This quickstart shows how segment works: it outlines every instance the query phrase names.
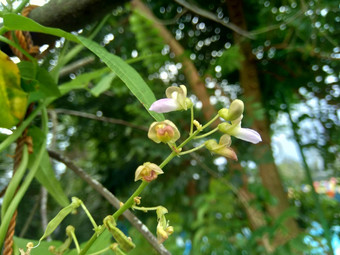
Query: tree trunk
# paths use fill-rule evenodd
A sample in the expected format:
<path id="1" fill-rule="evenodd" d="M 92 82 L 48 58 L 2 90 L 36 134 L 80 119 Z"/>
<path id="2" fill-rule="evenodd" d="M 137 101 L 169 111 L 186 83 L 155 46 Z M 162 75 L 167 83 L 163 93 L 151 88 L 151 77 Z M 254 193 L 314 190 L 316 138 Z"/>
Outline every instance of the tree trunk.
<path id="1" fill-rule="evenodd" d="M 260 133 L 263 140 L 257 147 L 256 153 L 253 158 L 258 162 L 260 174 L 263 186 L 276 198 L 278 202 L 276 206 L 271 205 L 267 205 L 268 212 L 274 221 L 286 210 L 289 208 L 288 198 L 285 192 L 276 166 L 272 154 L 269 122 L 266 115 L 262 120 L 254 119 L 252 127 Z M 234 33 L 234 37 L 235 43 L 239 44 L 242 53 L 244 57 L 240 71 L 240 81 L 244 91 L 247 116 L 254 116 L 259 104 L 262 106 L 262 101 L 260 85 L 255 61 L 250 42 L 238 34 Z M 230 20 L 242 29 L 247 30 L 246 22 L 243 11 L 242 1 L 238 0 L 228 0 L 227 4 Z M 275 247 L 284 243 L 297 235 L 299 231 L 297 224 L 293 219 L 289 219 L 284 223 L 288 233 L 285 235 L 281 233 L 276 235 L 273 244 Z"/>

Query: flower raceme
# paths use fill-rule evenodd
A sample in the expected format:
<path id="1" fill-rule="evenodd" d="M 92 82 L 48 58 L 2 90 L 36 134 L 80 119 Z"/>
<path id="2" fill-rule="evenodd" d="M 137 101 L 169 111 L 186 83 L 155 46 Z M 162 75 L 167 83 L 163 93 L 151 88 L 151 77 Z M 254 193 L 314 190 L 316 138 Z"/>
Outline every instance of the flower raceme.
<path id="1" fill-rule="evenodd" d="M 149 110 L 152 111 L 159 113 L 165 113 L 173 111 L 184 110 L 191 108 L 193 104 L 191 100 L 187 97 L 187 88 L 183 85 L 178 86 L 180 87 L 172 86 L 167 88 L 166 91 L 166 98 L 161 99 L 156 101 L 150 106 Z"/>
<path id="2" fill-rule="evenodd" d="M 164 120 L 166 121 L 158 122 L 153 122 L 150 127 L 148 133 L 148 137 L 152 140 L 157 143 L 163 142 L 164 143 L 173 143 L 177 141 L 180 137 L 180 133 L 174 123 L 168 120 Z"/>
<path id="3" fill-rule="evenodd" d="M 135 173 L 135 181 L 137 181 L 141 179 L 145 181 L 150 182 L 156 179 L 159 174 L 163 174 L 164 173 L 160 167 L 153 163 L 147 162 L 142 165 L 138 167 Z"/>

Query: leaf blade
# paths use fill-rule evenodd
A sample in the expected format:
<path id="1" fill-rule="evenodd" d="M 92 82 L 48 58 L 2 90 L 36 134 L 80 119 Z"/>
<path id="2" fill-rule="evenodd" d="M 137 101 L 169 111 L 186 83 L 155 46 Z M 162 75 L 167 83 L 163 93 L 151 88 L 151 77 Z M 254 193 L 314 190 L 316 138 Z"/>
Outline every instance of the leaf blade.
<path id="1" fill-rule="evenodd" d="M 113 72 L 119 77 L 142 104 L 153 118 L 158 121 L 162 121 L 165 119 L 163 114 L 159 114 L 154 112 L 149 111 L 149 108 L 156 99 L 153 93 L 149 87 L 137 72 L 137 71 L 120 58 L 110 53 L 105 49 L 101 46 L 89 39 L 79 36 L 78 39 L 84 46 L 90 50 L 102 60 L 111 70 Z"/>

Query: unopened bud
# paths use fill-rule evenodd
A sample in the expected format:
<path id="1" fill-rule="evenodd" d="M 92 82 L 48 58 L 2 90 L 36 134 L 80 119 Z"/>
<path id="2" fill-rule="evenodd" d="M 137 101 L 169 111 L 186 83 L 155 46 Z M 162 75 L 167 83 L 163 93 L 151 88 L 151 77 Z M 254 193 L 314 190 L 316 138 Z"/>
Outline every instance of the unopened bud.
<path id="1" fill-rule="evenodd" d="M 156 179 L 159 174 L 163 174 L 164 173 L 160 167 L 153 163 L 147 162 L 142 165 L 138 167 L 135 173 L 135 181 L 137 181 L 141 179 L 145 181 L 150 182 L 155 179 Z"/>
<path id="2" fill-rule="evenodd" d="M 196 120 L 194 120 L 193 123 L 195 126 L 197 130 L 201 130 L 202 129 L 202 125 Z"/>
<path id="3" fill-rule="evenodd" d="M 66 228 L 66 232 L 67 236 L 71 236 L 75 231 L 75 229 L 72 225 L 68 225 Z"/>
<path id="4" fill-rule="evenodd" d="M 140 205 L 141 201 L 141 197 L 137 196 L 135 198 L 134 196 L 134 201 L 135 205 Z"/>
<path id="5" fill-rule="evenodd" d="M 229 108 L 228 120 L 231 121 L 233 121 L 239 118 L 243 113 L 244 109 L 244 104 L 242 100 L 236 99 L 231 104 Z"/>
<path id="6" fill-rule="evenodd" d="M 163 142 L 164 143 L 172 143 L 176 142 L 179 138 L 180 137 L 180 133 L 174 123 L 168 120 L 164 120 L 166 121 L 152 123 L 149 129 L 148 133 L 148 137 L 152 140 L 157 143 Z"/>

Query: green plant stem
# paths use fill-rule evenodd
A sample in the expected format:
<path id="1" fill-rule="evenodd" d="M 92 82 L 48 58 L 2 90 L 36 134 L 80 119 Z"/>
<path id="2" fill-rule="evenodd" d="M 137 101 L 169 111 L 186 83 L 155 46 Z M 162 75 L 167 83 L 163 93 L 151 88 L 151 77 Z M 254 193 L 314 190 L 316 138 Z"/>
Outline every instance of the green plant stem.
<path id="1" fill-rule="evenodd" d="M 202 144 L 190 150 L 189 150 L 179 153 L 180 156 L 183 155 L 191 153 L 196 151 L 204 147 L 205 145 L 203 142 Z"/>
<path id="2" fill-rule="evenodd" d="M 194 108 L 193 105 L 190 109 L 191 115 L 190 130 L 189 136 L 190 134 L 191 136 L 193 132 L 193 128 L 194 114 Z"/>
<path id="3" fill-rule="evenodd" d="M 92 216 L 88 210 L 83 202 L 81 202 L 81 206 L 85 212 L 92 224 L 95 230 L 98 228 L 98 227 Z"/>
<path id="4" fill-rule="evenodd" d="M 98 255 L 102 254 L 107 251 L 111 249 L 110 247 L 111 246 L 107 247 L 101 250 L 94 253 L 88 254 L 91 255 Z"/>
<path id="5" fill-rule="evenodd" d="M 21 182 L 24 175 L 25 174 L 28 163 L 28 157 L 29 159 L 28 153 L 28 149 L 26 144 L 24 144 L 24 146 L 22 154 L 23 155 L 19 166 L 11 180 L 6 190 L 2 204 L 1 209 L 1 219 L 3 220 L 5 214 L 7 209 L 11 202 L 20 183 Z"/>
<path id="6" fill-rule="evenodd" d="M 158 206 L 154 207 L 146 207 L 132 206 L 131 208 L 134 210 L 139 210 L 145 212 L 151 211 L 153 210 L 157 210 L 159 207 Z"/>
<path id="7" fill-rule="evenodd" d="M 80 248 L 79 243 L 77 239 L 74 231 L 73 231 L 70 233 L 76 248 L 78 255 L 80 252 Z"/>
<path id="8" fill-rule="evenodd" d="M 19 5 L 13 12 L 16 13 L 21 13 L 22 9 L 23 10 L 27 3 L 29 3 L 30 0 L 23 0 Z"/>
<path id="9" fill-rule="evenodd" d="M 200 139 L 208 136 L 219 130 L 217 126 L 216 128 L 202 135 L 198 136 L 197 136 L 193 139 Z"/>
<path id="10" fill-rule="evenodd" d="M 334 251 L 332 245 L 332 239 L 330 230 L 323 210 L 320 201 L 318 193 L 317 193 L 313 184 L 313 179 L 311 173 L 311 171 L 307 163 L 306 157 L 301 144 L 301 140 L 299 135 L 297 131 L 297 126 L 295 122 L 293 120 L 289 110 L 289 106 L 287 106 L 287 108 L 286 113 L 287 113 L 292 126 L 293 133 L 298 146 L 297 146 L 300 153 L 300 154 L 306 175 L 308 184 L 311 186 L 312 194 L 315 205 L 317 212 L 317 214 L 321 224 L 324 231 L 324 235 L 327 242 L 327 244 L 332 255 L 334 254 Z"/>
<path id="11" fill-rule="evenodd" d="M 115 220 L 125 211 L 130 208 L 131 208 L 134 203 L 134 198 L 140 195 L 143 190 L 148 186 L 149 182 L 143 181 L 137 189 L 124 204 L 123 206 L 112 215 L 115 219 Z M 216 120 L 220 117 L 217 113 L 217 115 L 207 123 L 200 129 L 194 132 L 180 145 L 176 148 L 181 148 L 187 144 L 190 141 L 200 132 L 210 125 Z M 89 241 L 86 244 L 79 254 L 80 255 L 85 255 L 86 253 L 96 240 L 103 232 L 106 228 L 101 228 L 100 230 L 93 234 Z M 177 156 L 177 153 L 173 151 L 159 166 L 161 169 L 165 166 L 176 156 Z"/>

